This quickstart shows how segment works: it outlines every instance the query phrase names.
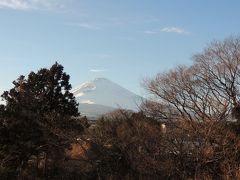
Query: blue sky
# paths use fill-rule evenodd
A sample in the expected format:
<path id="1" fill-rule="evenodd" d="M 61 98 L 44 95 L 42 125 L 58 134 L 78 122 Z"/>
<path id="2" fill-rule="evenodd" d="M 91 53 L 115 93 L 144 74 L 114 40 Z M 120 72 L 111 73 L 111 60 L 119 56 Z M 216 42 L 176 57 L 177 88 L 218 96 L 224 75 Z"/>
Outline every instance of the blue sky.
<path id="1" fill-rule="evenodd" d="M 109 0 L 0 0 L 0 90 L 10 89 L 12 80 L 17 79 L 20 74 L 27 75 L 31 70 L 35 71 L 42 67 L 48 67 L 57 61 L 65 67 L 65 71 L 70 74 L 73 87 L 96 77 L 105 77 L 140 95 L 144 94 L 140 84 L 143 78 L 152 77 L 159 72 L 163 72 L 179 64 L 191 64 L 191 56 L 196 53 L 201 52 L 208 43 L 215 39 L 221 40 L 231 35 L 239 35 L 240 23 L 240 1 L 234 0 L 203 0 L 199 1 L 187 0 Z"/>

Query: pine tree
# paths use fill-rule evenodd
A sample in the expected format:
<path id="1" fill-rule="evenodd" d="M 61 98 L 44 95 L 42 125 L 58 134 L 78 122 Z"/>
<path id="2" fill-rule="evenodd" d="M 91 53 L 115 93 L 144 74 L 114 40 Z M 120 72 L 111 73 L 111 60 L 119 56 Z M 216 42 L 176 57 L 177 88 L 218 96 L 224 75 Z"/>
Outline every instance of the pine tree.
<path id="1" fill-rule="evenodd" d="M 72 87 L 69 82 L 70 76 L 63 71 L 64 67 L 56 62 L 50 69 L 45 69 L 47 68 L 40 69 L 37 73 L 33 72 L 30 73 L 27 78 L 21 75 L 17 80 L 13 82 L 14 86 L 10 91 L 5 91 L 2 96 L 6 101 L 6 107 L 9 111 L 13 112 L 26 114 L 27 113 L 33 113 L 38 115 L 45 116 L 49 114 L 55 114 L 56 117 L 69 116 L 79 116 L 78 109 L 78 105 L 73 95 L 70 91 Z"/>
<path id="2" fill-rule="evenodd" d="M 51 148 L 52 144 L 60 144 L 61 138 L 56 135 L 52 129 L 56 127 L 59 128 L 67 126 L 71 120 L 71 116 L 79 116 L 78 109 L 78 105 L 72 93 L 70 92 L 71 86 L 69 82 L 70 76 L 63 71 L 64 67 L 56 62 L 50 69 L 44 68 L 36 72 L 31 72 L 27 77 L 21 75 L 17 80 L 13 81 L 14 87 L 8 91 L 3 92 L 2 98 L 6 101 L 6 106 L 0 105 L 0 168 L 0 178 L 2 177 L 1 168 L 9 168 L 12 170 L 10 174 L 11 178 L 13 176 L 12 172 L 16 172 L 18 169 L 22 169 L 31 155 L 36 155 L 42 151 L 48 151 L 47 149 L 43 149 L 42 147 Z M 62 149 L 58 146 L 59 151 L 63 151 L 64 147 Z"/>

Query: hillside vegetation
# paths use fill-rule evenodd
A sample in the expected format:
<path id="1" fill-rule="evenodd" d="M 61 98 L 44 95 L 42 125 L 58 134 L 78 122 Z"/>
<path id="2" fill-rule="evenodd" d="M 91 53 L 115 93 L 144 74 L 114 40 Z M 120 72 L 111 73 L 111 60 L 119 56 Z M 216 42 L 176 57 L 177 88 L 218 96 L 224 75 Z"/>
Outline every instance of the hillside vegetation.
<path id="1" fill-rule="evenodd" d="M 157 74 L 155 78 L 143 80 L 142 85 L 149 94 L 149 100 L 144 101 L 138 112 L 133 112 L 125 110 L 116 110 L 98 119 L 94 125 L 90 125 L 86 117 L 81 117 L 78 111 L 78 105 L 72 93 L 69 81 L 70 76 L 63 71 L 63 66 L 57 63 L 48 69 L 44 68 L 36 72 L 31 72 L 28 77 L 20 76 L 13 84 L 13 88 L 3 93 L 2 98 L 6 101 L 6 105 L 0 105 L 0 179 L 104 179 L 108 180 L 119 179 L 233 179 L 240 179 L 240 74 L 240 37 L 231 37 L 221 41 L 214 41 L 200 53 L 193 56 L 193 64 L 189 66 L 180 65 L 168 72 Z"/>

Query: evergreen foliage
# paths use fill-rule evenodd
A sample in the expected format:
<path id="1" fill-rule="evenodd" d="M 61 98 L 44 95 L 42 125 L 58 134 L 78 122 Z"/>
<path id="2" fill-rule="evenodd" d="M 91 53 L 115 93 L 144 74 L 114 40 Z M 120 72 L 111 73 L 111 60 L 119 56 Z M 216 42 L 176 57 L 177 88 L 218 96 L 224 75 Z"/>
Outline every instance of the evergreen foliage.
<path id="1" fill-rule="evenodd" d="M 5 101 L 6 99 L 6 109 L 11 112 L 22 113 L 27 114 L 25 113 L 33 112 L 39 115 L 46 115 L 54 113 L 57 116 L 79 116 L 77 104 L 73 95 L 70 91 L 72 87 L 69 82 L 70 76 L 63 71 L 64 67 L 56 62 L 50 69 L 42 68 L 37 73 L 33 72 L 30 73 L 26 79 L 22 74 L 17 80 L 13 81 L 14 87 L 8 91 L 5 91 L 2 96 Z"/>
<path id="2" fill-rule="evenodd" d="M 21 174 L 31 156 L 37 156 L 41 153 L 51 151 L 52 148 L 58 146 L 58 153 L 64 150 L 65 146 L 61 146 L 62 137 L 57 132 L 62 131 L 61 128 L 74 127 L 74 121 L 70 118 L 74 116 L 79 116 L 78 110 L 78 106 L 72 93 L 70 92 L 71 88 L 69 81 L 70 76 L 63 71 L 63 66 L 56 62 L 50 69 L 45 68 L 41 69 L 37 72 L 31 72 L 26 79 L 23 75 L 13 82 L 14 86 L 11 90 L 3 92 L 2 98 L 6 101 L 6 105 L 1 105 L 0 108 L 0 167 L 0 177 L 15 178 Z M 78 129 L 81 129 L 78 124 Z"/>

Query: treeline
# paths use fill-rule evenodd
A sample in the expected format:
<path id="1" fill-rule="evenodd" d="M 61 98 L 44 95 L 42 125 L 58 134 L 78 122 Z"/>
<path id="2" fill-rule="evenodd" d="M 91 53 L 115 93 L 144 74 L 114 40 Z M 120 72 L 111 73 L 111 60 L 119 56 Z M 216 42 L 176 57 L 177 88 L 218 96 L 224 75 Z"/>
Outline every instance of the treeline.
<path id="1" fill-rule="evenodd" d="M 21 76 L 13 83 L 15 87 L 1 95 L 6 100 L 6 105 L 1 105 L 0 116 L 0 179 L 147 179 L 240 179 L 240 94 L 239 90 L 240 76 L 240 37 L 230 37 L 223 41 L 214 41 L 201 53 L 193 56 L 193 63 L 190 67 L 182 65 L 165 73 L 160 73 L 154 78 L 144 80 L 143 85 L 149 94 L 149 100 L 143 102 L 138 113 L 122 110 L 112 112 L 98 119 L 94 125 L 89 125 L 85 117 L 79 118 L 78 106 L 73 95 L 70 91 L 69 76 L 64 72 L 62 66 L 56 63 L 49 69 L 44 68 L 35 73 L 31 72 L 28 77 Z"/>

